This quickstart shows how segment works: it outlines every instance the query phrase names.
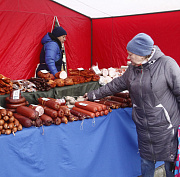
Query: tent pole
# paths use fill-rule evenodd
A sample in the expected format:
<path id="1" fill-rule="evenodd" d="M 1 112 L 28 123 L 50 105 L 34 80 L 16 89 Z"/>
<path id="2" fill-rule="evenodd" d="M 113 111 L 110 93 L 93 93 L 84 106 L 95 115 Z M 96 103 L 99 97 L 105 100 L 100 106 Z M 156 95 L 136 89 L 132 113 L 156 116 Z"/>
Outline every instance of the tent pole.
<path id="1" fill-rule="evenodd" d="M 92 66 L 93 58 L 92 60 L 93 52 L 93 45 L 92 47 L 93 43 L 93 31 L 92 22 L 92 18 L 90 19 L 91 21 L 91 68 Z"/>

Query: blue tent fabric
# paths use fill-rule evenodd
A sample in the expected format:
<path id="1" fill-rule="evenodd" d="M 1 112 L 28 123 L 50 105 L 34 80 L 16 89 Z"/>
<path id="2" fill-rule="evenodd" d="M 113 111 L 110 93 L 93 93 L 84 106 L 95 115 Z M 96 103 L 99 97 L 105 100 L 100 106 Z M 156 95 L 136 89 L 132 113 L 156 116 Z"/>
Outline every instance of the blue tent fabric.
<path id="1" fill-rule="evenodd" d="M 118 177 L 136 177 L 141 175 L 140 168 L 140 157 L 138 151 L 137 138 L 136 129 L 131 117 L 132 109 L 130 108 L 123 109 L 114 110 L 106 116 L 98 117 L 94 119 L 86 119 L 83 121 L 68 122 L 68 124 L 52 125 L 50 126 L 23 128 L 23 130 L 18 132 L 14 135 L 4 135 L 0 136 L 0 150 L 1 154 L 0 169 L 0 176 L 3 177 L 33 177 L 101 177 L 111 177 L 109 176 Z"/>

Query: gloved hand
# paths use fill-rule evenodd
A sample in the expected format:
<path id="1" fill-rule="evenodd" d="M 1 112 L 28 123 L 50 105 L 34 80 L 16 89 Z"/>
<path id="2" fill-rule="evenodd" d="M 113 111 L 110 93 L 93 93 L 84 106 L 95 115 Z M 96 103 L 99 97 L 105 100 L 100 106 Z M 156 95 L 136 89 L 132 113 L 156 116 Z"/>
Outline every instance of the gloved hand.
<path id="1" fill-rule="evenodd" d="M 84 98 L 86 98 L 83 100 L 87 101 L 88 99 L 87 93 L 85 93 L 83 97 Z"/>

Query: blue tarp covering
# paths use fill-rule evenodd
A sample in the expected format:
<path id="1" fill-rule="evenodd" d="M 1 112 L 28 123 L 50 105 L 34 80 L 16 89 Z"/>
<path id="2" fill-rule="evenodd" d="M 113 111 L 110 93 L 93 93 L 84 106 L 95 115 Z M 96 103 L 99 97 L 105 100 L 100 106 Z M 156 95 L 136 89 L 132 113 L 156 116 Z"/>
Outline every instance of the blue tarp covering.
<path id="1" fill-rule="evenodd" d="M 0 177 L 136 177 L 141 174 L 140 169 L 140 157 L 138 151 L 137 138 L 136 129 L 131 117 L 132 108 L 126 108 L 124 109 L 120 109 L 114 110 L 106 116 L 98 117 L 94 119 L 86 119 L 83 121 L 78 121 L 70 122 L 67 124 L 55 125 L 40 127 L 23 128 L 23 130 L 18 132 L 14 135 L 0 135 L 0 150 L 1 154 L 0 167 Z"/>

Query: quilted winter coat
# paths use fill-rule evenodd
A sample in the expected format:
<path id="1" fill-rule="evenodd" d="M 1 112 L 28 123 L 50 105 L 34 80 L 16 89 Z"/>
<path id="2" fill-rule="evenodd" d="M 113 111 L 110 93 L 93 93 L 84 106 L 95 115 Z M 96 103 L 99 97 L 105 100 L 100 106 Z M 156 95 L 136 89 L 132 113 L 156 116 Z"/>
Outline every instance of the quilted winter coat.
<path id="1" fill-rule="evenodd" d="M 39 70 L 45 70 L 49 71 L 54 75 L 59 71 L 61 71 L 62 61 L 62 52 L 59 47 L 58 43 L 54 41 L 50 38 L 49 34 L 48 33 L 42 38 L 41 42 L 43 45 L 43 47 L 41 51 L 40 58 L 40 64 L 37 69 L 36 71 L 36 75 Z"/>
<path id="2" fill-rule="evenodd" d="M 132 115 L 133 120 L 135 123 L 138 136 L 138 143 L 140 155 L 143 159 L 154 161 L 167 161 L 174 162 L 177 152 L 177 134 L 178 126 L 180 123 L 180 113 L 179 109 L 180 97 L 180 70 L 178 65 L 175 60 L 167 56 L 165 56 L 157 46 L 154 46 L 155 52 L 151 59 L 146 63 L 141 66 L 137 67 L 130 65 L 124 74 L 120 77 L 116 78 L 112 81 L 104 86 L 96 90 L 89 92 L 87 96 L 91 100 L 99 99 L 109 95 L 125 90 L 129 90 L 130 96 L 133 104 Z"/>

